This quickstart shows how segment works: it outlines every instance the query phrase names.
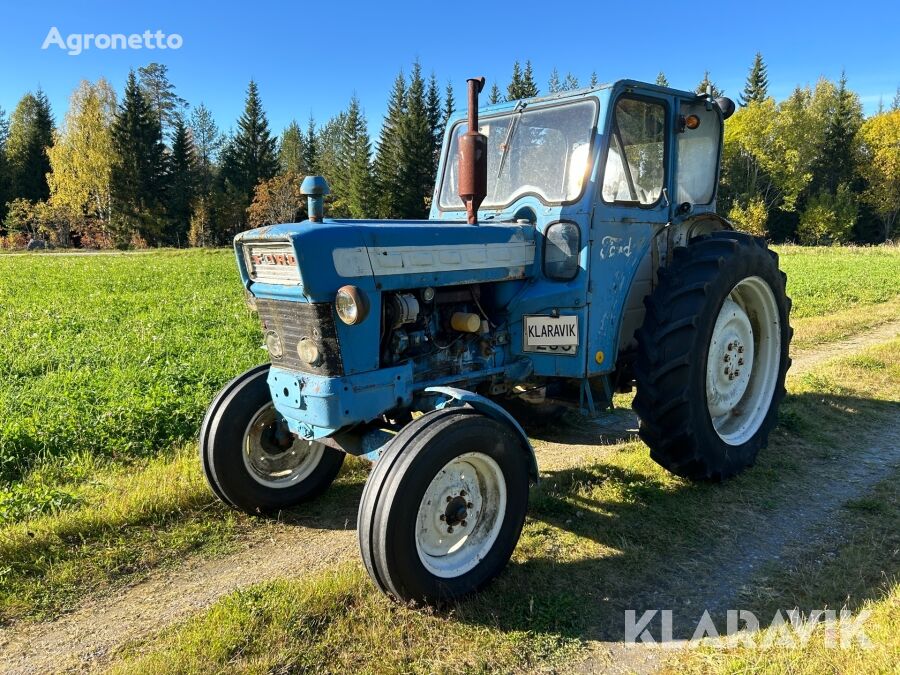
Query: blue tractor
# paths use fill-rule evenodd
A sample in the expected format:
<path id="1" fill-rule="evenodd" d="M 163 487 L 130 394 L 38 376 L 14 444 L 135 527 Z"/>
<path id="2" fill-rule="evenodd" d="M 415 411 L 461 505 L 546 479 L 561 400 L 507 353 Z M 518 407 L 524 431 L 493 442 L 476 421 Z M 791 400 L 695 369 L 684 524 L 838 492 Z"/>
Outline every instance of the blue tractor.
<path id="1" fill-rule="evenodd" d="M 468 116 L 448 125 L 428 221 L 337 221 L 323 217 L 327 182 L 311 176 L 302 183 L 309 200 L 309 220 L 245 231 L 234 239 L 237 262 L 250 304 L 261 320 L 269 361 L 230 382 L 211 404 L 200 432 L 201 457 L 210 486 L 224 502 L 249 513 L 273 513 L 313 498 L 331 485 L 347 452 L 375 461 L 359 505 L 358 534 L 362 557 L 373 580 L 383 591 L 403 600 L 438 604 L 481 588 L 505 567 L 518 541 L 539 467 L 525 428 L 572 407 L 593 415 L 611 406 L 613 392 L 637 389 L 633 405 L 652 457 L 669 471 L 689 479 L 722 480 L 751 465 L 774 427 L 788 366 L 790 304 L 776 256 L 762 239 L 738 232 L 715 211 L 724 122 L 735 106 L 727 99 L 631 81 L 477 109 L 483 78 L 468 80 Z"/>

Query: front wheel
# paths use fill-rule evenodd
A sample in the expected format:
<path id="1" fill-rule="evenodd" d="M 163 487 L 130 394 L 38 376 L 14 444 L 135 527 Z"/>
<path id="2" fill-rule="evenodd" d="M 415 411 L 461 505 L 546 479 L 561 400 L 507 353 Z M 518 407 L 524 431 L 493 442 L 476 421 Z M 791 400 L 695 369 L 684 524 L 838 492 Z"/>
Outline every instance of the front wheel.
<path id="1" fill-rule="evenodd" d="M 482 587 L 502 571 L 518 542 L 527 509 L 529 477 L 529 458 L 518 437 L 507 425 L 468 409 L 449 409 L 426 414 L 403 429 L 376 464 L 364 490 L 359 512 L 358 531 L 362 556 L 370 576 L 382 590 L 401 600 L 436 604 L 461 597 Z"/>
<path id="2" fill-rule="evenodd" d="M 248 371 L 228 384 L 214 400 L 208 411 L 201 430 L 200 451 L 204 472 L 215 494 L 231 506 L 251 514 L 272 512 L 291 507 L 320 495 L 333 481 L 344 461 L 344 453 L 319 443 L 299 439 L 290 432 L 285 421 L 274 408 L 267 382 L 269 366 L 261 366 Z"/>
<path id="3" fill-rule="evenodd" d="M 764 241 L 739 232 L 719 232 L 695 239 L 686 247 L 676 249 L 672 265 L 659 273 L 659 285 L 645 302 L 647 309 L 644 324 L 637 334 L 639 348 L 635 368 L 637 391 L 633 405 L 640 419 L 640 435 L 650 448 L 653 459 L 677 475 L 692 479 L 725 479 L 751 465 L 777 422 L 777 408 L 785 394 L 784 383 L 789 364 L 788 349 L 792 332 L 789 325 L 790 300 L 785 293 L 785 276 L 778 268 L 777 254 L 767 249 Z"/>

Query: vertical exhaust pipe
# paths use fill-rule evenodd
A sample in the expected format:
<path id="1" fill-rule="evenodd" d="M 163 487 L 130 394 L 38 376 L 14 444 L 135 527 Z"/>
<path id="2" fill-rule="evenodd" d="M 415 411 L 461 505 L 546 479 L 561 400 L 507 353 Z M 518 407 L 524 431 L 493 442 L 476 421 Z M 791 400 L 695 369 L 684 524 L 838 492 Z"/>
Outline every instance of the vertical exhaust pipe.
<path id="1" fill-rule="evenodd" d="M 469 224 L 476 224 L 478 210 L 487 193 L 487 137 L 479 133 L 478 114 L 478 96 L 485 84 L 485 77 L 468 79 L 468 130 L 459 140 L 459 195 L 465 205 Z"/>

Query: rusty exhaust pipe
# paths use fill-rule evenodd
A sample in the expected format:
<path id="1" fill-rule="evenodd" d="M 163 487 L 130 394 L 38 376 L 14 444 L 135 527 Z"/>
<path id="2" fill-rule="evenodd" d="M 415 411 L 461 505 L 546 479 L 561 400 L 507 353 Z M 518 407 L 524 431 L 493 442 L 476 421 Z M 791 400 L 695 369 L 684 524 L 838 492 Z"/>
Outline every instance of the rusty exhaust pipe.
<path id="1" fill-rule="evenodd" d="M 477 212 L 487 193 L 487 137 L 479 133 L 478 114 L 478 96 L 485 84 L 485 77 L 468 79 L 468 131 L 459 139 L 459 188 L 458 193 L 465 205 L 469 224 L 477 224 Z"/>

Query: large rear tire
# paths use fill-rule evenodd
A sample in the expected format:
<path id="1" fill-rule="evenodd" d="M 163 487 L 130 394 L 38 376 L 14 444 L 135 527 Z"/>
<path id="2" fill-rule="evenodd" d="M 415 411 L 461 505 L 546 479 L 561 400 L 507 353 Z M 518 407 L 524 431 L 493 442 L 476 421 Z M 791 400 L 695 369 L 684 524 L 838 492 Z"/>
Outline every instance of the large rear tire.
<path id="1" fill-rule="evenodd" d="M 784 381 L 790 362 L 788 352 L 792 331 L 789 325 L 790 300 L 785 293 L 785 276 L 778 268 L 777 255 L 767 248 L 764 240 L 732 231 L 702 236 L 675 250 L 672 264 L 659 272 L 659 285 L 646 300 L 646 319 L 637 333 L 638 353 L 635 368 L 637 391 L 633 406 L 640 419 L 640 436 L 650 448 L 652 458 L 671 472 L 688 479 L 719 480 L 735 475 L 752 464 L 777 421 L 777 409 L 785 394 Z"/>
<path id="2" fill-rule="evenodd" d="M 375 465 L 364 490 L 358 517 L 358 533 L 363 562 L 376 585 L 399 600 L 436 604 L 458 599 L 482 587 L 499 574 L 506 565 L 518 541 L 527 511 L 529 478 L 529 457 L 519 438 L 509 426 L 469 409 L 447 409 L 426 414 L 408 425 L 396 437 Z"/>
<path id="3" fill-rule="evenodd" d="M 210 406 L 201 429 L 200 452 L 204 473 L 214 493 L 225 502 L 238 509 L 251 514 L 268 513 L 292 507 L 318 496 L 333 482 L 344 460 L 344 453 L 319 443 L 302 440 L 290 433 L 284 420 L 275 410 L 267 382 L 269 365 L 253 368 L 226 385 Z"/>

